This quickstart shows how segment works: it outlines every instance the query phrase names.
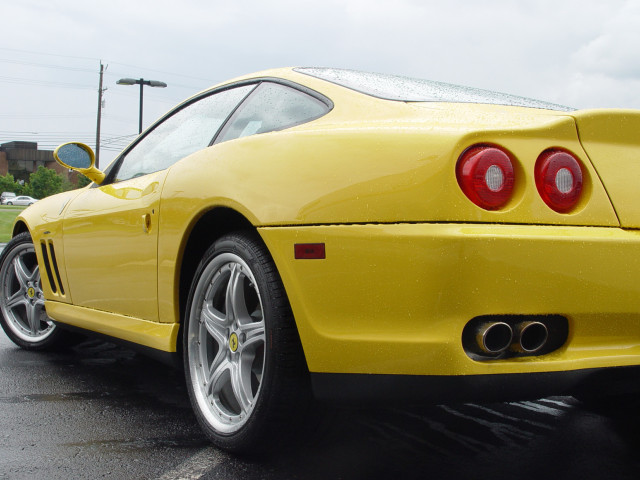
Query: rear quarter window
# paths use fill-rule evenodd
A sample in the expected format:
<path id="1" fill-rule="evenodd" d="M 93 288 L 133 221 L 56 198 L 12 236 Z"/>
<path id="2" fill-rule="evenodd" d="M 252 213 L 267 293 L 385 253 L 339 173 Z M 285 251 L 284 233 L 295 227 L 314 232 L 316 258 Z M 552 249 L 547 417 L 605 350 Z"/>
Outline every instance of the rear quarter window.
<path id="1" fill-rule="evenodd" d="M 313 96 L 288 86 L 271 82 L 262 82 L 243 103 L 233 115 L 216 140 L 217 143 L 246 136 L 280 130 L 305 123 L 314 120 L 327 113 L 331 109 L 326 103 Z"/>

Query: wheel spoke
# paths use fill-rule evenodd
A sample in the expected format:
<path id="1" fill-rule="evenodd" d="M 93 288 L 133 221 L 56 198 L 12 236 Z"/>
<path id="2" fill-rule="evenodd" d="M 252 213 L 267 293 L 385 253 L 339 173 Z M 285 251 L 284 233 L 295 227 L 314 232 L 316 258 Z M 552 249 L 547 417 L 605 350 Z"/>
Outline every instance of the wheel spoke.
<path id="1" fill-rule="evenodd" d="M 26 311 L 28 324 L 32 335 L 38 334 L 40 329 L 40 321 L 39 312 L 36 304 L 27 303 Z"/>
<path id="2" fill-rule="evenodd" d="M 201 320 L 204 324 L 208 333 L 218 344 L 222 348 L 227 342 L 227 329 L 224 324 L 226 320 L 216 311 L 205 304 L 201 313 Z"/>
<path id="3" fill-rule="evenodd" d="M 224 378 L 226 373 L 230 373 L 232 369 L 232 364 L 222 355 L 216 355 L 217 364 L 214 360 L 211 366 L 206 382 L 206 387 L 207 395 L 212 395 L 216 398 L 223 389 L 226 379 Z"/>
<path id="4" fill-rule="evenodd" d="M 33 283 L 35 285 L 39 280 L 40 278 L 39 267 L 36 263 L 36 265 L 34 269 L 29 278 L 29 281 Z"/>
<path id="5" fill-rule="evenodd" d="M 244 335 L 244 340 L 241 345 L 241 347 L 243 350 L 249 347 L 257 344 L 264 343 L 266 338 L 265 333 L 265 329 L 264 320 L 259 322 L 254 322 L 246 324 L 240 326 L 240 330 Z"/>
<path id="6" fill-rule="evenodd" d="M 12 310 L 19 306 L 23 305 L 27 305 L 28 303 L 25 298 L 25 292 L 21 289 L 15 293 L 8 299 L 6 300 L 5 304 L 8 309 Z"/>
<path id="7" fill-rule="evenodd" d="M 224 325 L 228 323 L 227 317 L 225 313 L 219 311 L 213 307 L 206 301 L 203 306 L 203 313 L 212 321 L 220 325 Z"/>
<path id="8" fill-rule="evenodd" d="M 246 277 L 241 268 L 242 267 L 235 265 L 232 271 L 232 275 L 229 281 L 229 294 L 227 298 L 228 300 L 227 309 L 230 305 L 233 313 L 233 319 L 239 322 L 245 322 L 251 319 L 246 305 L 245 288 L 245 281 Z"/>
<path id="9" fill-rule="evenodd" d="M 16 277 L 22 289 L 27 290 L 27 284 L 30 280 L 32 276 L 24 263 L 23 255 L 16 257 L 13 263 Z"/>
<path id="10" fill-rule="evenodd" d="M 250 374 L 251 372 L 244 367 L 244 361 L 233 362 L 233 367 L 231 370 L 231 384 L 234 395 L 240 406 L 243 415 L 250 409 L 253 398 L 251 390 Z"/>
<path id="11" fill-rule="evenodd" d="M 204 333 L 200 335 L 201 340 L 199 343 L 199 353 L 201 364 L 201 369 L 206 382 L 205 389 L 205 395 L 208 396 L 212 394 L 212 388 L 218 388 L 218 393 L 222 386 L 216 386 L 220 380 L 220 376 L 230 368 L 226 356 L 226 351 L 225 347 L 226 339 L 222 336 L 222 343 L 218 343 L 218 348 L 213 360 L 209 360 L 207 353 L 207 341 L 203 339 Z M 207 327 L 207 331 L 210 335 L 211 333 Z M 213 332 L 219 333 L 218 329 Z"/>
<path id="12" fill-rule="evenodd" d="M 227 318 L 231 323 L 236 319 L 236 315 L 234 310 L 235 302 L 234 298 L 236 293 L 238 276 L 238 268 L 236 264 L 229 265 L 230 275 L 227 285 L 225 295 L 225 306 Z"/>

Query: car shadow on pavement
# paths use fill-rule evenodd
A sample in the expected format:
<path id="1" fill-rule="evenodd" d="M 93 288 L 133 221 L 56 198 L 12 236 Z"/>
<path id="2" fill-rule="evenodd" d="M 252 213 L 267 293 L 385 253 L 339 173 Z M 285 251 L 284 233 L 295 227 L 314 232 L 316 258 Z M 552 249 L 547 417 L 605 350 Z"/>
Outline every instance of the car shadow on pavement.
<path id="1" fill-rule="evenodd" d="M 635 479 L 640 466 L 636 452 L 640 446 L 640 419 L 634 404 L 611 406 L 597 410 L 589 409 L 571 397 L 554 397 L 532 401 L 485 404 L 436 405 L 413 407 L 388 406 L 371 408 L 351 408 L 322 405 L 295 442 L 259 460 L 219 453 L 220 460 L 196 479 L 381 479 L 490 478 Z M 69 351 L 37 354 L 16 349 L 2 351 L 0 362 L 24 363 L 26 369 L 35 361 L 44 363 L 47 375 L 39 379 L 30 401 L 45 400 L 56 403 L 56 409 L 77 408 L 85 403 L 91 431 L 69 431 L 64 438 L 57 434 L 52 441 L 62 442 L 47 452 L 60 452 L 60 458 L 48 457 L 49 470 L 58 463 L 68 469 L 69 459 L 63 448 L 79 448 L 93 464 L 91 475 L 100 475 L 100 464 L 95 461 L 96 454 L 113 475 L 113 468 L 134 453 L 142 465 L 147 454 L 149 470 L 165 471 L 181 464 L 200 451 L 214 449 L 200 430 L 192 412 L 182 372 L 114 344 L 97 340 L 85 340 Z M 133 469 L 122 472 L 128 478 L 149 478 L 149 473 L 137 477 Z M 14 398 L 5 392 L 0 394 L 7 402 Z M 23 392 L 16 401 L 29 400 Z M 72 461 L 83 462 L 82 454 Z"/>

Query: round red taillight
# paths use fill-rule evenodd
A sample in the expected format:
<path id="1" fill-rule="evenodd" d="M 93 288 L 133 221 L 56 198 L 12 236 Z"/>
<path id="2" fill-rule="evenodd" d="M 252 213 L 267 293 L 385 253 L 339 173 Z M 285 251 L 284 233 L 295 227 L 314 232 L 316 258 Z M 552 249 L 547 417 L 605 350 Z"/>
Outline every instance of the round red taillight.
<path id="1" fill-rule="evenodd" d="M 538 191 L 545 203 L 554 210 L 560 213 L 566 213 L 573 209 L 579 201 L 582 190 L 583 182 L 582 168 L 578 160 L 571 153 L 557 149 L 552 149 L 543 152 L 537 159 L 535 167 L 535 178 Z"/>
<path id="2" fill-rule="evenodd" d="M 515 178 L 513 164 L 510 155 L 498 147 L 487 145 L 476 145 L 465 150 L 458 160 L 456 167 L 456 176 L 461 189 L 474 204 L 486 210 L 496 210 L 505 205 L 511 198 Z"/>

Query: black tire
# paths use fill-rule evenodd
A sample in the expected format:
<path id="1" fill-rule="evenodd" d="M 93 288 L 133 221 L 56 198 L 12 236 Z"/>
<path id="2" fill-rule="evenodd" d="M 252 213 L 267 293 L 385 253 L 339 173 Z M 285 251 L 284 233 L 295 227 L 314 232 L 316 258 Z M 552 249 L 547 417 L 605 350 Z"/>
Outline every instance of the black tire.
<path id="1" fill-rule="evenodd" d="M 216 446 L 235 453 L 263 454 L 288 441 L 311 404 L 309 377 L 296 327 L 282 283 L 270 255 L 259 237 L 251 233 L 241 232 L 221 237 L 205 253 L 194 277 L 187 305 L 183 333 L 183 350 L 186 380 L 192 407 L 203 430 Z"/>
<path id="2" fill-rule="evenodd" d="M 8 203 L 7 201 L 7 205 L 13 205 L 13 203 L 9 201 Z"/>
<path id="3" fill-rule="evenodd" d="M 64 344 L 69 339 L 70 335 L 56 326 L 46 314 L 40 279 L 40 273 L 32 240 L 28 231 L 15 236 L 6 246 L 0 256 L 0 324 L 9 338 L 17 345 L 27 350 L 44 350 L 56 348 Z"/>

